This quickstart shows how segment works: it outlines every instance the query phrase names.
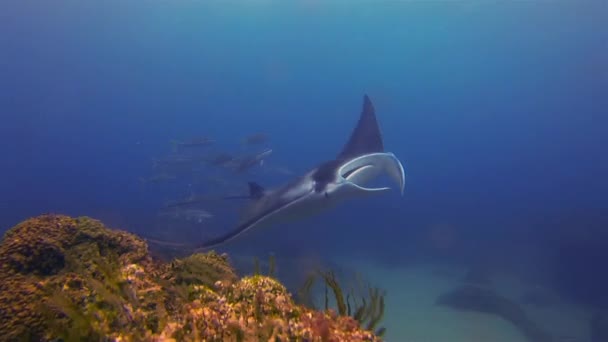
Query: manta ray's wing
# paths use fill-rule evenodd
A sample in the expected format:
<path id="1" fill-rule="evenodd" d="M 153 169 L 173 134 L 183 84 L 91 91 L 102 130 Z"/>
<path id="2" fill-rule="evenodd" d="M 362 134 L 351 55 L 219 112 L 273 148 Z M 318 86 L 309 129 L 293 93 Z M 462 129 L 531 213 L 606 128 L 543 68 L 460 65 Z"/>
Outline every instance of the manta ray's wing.
<path id="1" fill-rule="evenodd" d="M 384 148 L 383 144 L 382 135 L 376 118 L 375 109 L 368 95 L 364 95 L 362 110 L 359 120 L 350 137 L 347 143 L 343 148 L 337 159 L 339 160 L 343 160 L 352 158 L 366 154 L 378 152 L 384 152 Z"/>

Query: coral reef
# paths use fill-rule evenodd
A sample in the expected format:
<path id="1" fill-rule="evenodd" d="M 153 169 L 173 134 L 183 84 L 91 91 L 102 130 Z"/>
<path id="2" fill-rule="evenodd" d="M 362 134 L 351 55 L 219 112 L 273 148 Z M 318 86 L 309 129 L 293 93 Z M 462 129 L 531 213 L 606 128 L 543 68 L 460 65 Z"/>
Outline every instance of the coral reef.
<path id="1" fill-rule="evenodd" d="M 146 242 L 132 234 L 106 228 L 98 221 L 88 218 L 73 218 L 57 215 L 45 215 L 22 222 L 6 233 L 0 248 L 0 340 L 70 341 L 75 340 L 158 341 L 379 341 L 379 337 L 363 328 L 355 318 L 329 310 L 319 311 L 296 304 L 284 286 L 272 277 L 257 274 L 239 279 L 229 262 L 228 256 L 214 253 L 196 254 L 163 264 L 150 256 Z"/>
<path id="2" fill-rule="evenodd" d="M 132 265 L 145 269 L 151 267 L 153 263 L 147 255 L 146 243 L 127 233 L 107 230 L 100 222 L 86 218 L 73 219 L 65 216 L 46 215 L 26 221 L 7 231 L 0 247 L 0 329 L 3 339 L 12 340 L 27 336 L 29 340 L 45 339 L 51 328 L 48 317 L 52 309 L 59 306 L 82 316 L 70 322 L 83 328 L 74 330 L 84 331 L 89 320 L 84 319 L 84 315 L 94 314 L 93 307 L 102 308 L 119 300 L 116 294 L 124 289 L 116 269 Z M 120 322 L 126 315 L 107 309 L 103 313 L 114 317 L 101 321 L 112 323 Z M 64 318 L 58 317 L 56 324 Z M 102 331 L 103 326 L 96 329 Z"/>

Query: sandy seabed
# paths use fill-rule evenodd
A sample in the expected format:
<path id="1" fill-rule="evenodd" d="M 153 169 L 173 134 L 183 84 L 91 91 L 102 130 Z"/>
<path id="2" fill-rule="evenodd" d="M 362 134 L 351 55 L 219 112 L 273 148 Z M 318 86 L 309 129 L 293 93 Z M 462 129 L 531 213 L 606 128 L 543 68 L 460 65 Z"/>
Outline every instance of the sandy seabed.
<path id="1" fill-rule="evenodd" d="M 446 307 L 435 305 L 435 301 L 438 296 L 461 285 L 466 270 L 443 265 L 429 264 L 419 264 L 395 268 L 358 260 L 336 260 L 336 263 L 357 269 L 377 286 L 387 291 L 384 325 L 388 329 L 384 339 L 389 342 L 530 342 L 513 324 L 497 316 L 482 313 L 459 311 Z M 527 305 L 522 306 L 533 321 L 552 334 L 557 342 L 589 342 L 589 321 L 591 313 L 580 306 L 560 300 L 555 306 L 548 308 L 539 308 Z M 507 275 L 498 275 L 492 278 L 493 287 L 498 293 L 515 301 L 519 301 L 521 294 L 531 286 Z"/>

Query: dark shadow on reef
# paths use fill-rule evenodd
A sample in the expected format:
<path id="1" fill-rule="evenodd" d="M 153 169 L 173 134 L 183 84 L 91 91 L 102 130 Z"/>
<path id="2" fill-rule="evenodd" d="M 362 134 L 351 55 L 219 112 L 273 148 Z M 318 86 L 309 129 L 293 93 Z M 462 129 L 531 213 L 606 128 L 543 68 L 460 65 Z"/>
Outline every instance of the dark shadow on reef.
<path id="1" fill-rule="evenodd" d="M 556 267 L 554 280 L 560 292 L 569 297 L 589 306 L 603 310 L 608 310 L 608 274 L 605 270 L 608 257 L 608 232 L 597 232 L 589 233 L 589 236 L 577 236 L 565 238 L 561 240 L 557 250 L 555 263 Z"/>
<path id="2" fill-rule="evenodd" d="M 158 261 L 151 256 L 145 241 L 130 233 L 108 229 L 98 221 L 88 218 L 73 218 L 57 215 L 44 215 L 21 223 L 6 233 L 0 247 L 0 340 L 71 341 L 75 340 L 180 341 L 379 341 L 379 337 L 364 329 L 356 319 L 330 310 L 321 311 L 296 304 L 284 286 L 271 276 L 256 275 L 240 278 L 235 274 L 227 256 L 214 253 L 196 254 L 167 262 Z"/>
<path id="3" fill-rule="evenodd" d="M 473 311 L 495 315 L 504 319 L 510 322 L 516 326 L 530 342 L 548 342 L 553 341 L 553 338 L 530 320 L 525 312 L 520 305 L 502 296 L 490 289 L 473 285 L 464 285 L 438 297 L 436 303 L 439 305 L 447 306 L 459 310 Z"/>
<path id="4" fill-rule="evenodd" d="M 591 342 L 604 342 L 608 341 L 608 312 L 598 312 L 593 315 L 591 319 L 590 325 L 591 331 Z"/>

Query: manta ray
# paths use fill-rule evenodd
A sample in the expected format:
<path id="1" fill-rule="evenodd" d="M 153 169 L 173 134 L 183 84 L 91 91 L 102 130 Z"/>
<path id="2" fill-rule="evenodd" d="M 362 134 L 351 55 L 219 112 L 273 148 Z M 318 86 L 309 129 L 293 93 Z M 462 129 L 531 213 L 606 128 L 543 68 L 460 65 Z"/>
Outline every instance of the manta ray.
<path id="1" fill-rule="evenodd" d="M 286 222 L 310 216 L 328 209 L 348 199 L 383 193 L 391 188 L 387 187 L 371 188 L 364 185 L 382 174 L 388 174 L 397 184 L 402 195 L 405 184 L 405 172 L 402 164 L 393 153 L 385 152 L 382 137 L 376 117 L 374 107 L 369 97 L 365 95 L 359 120 L 348 141 L 334 160 L 326 161 L 303 175 L 284 185 L 273 190 L 268 190 L 253 181 L 249 183 L 248 205 L 241 220 L 234 229 L 218 237 L 206 241 L 199 245 L 197 249 L 205 249 L 225 243 L 252 229 Z"/>

